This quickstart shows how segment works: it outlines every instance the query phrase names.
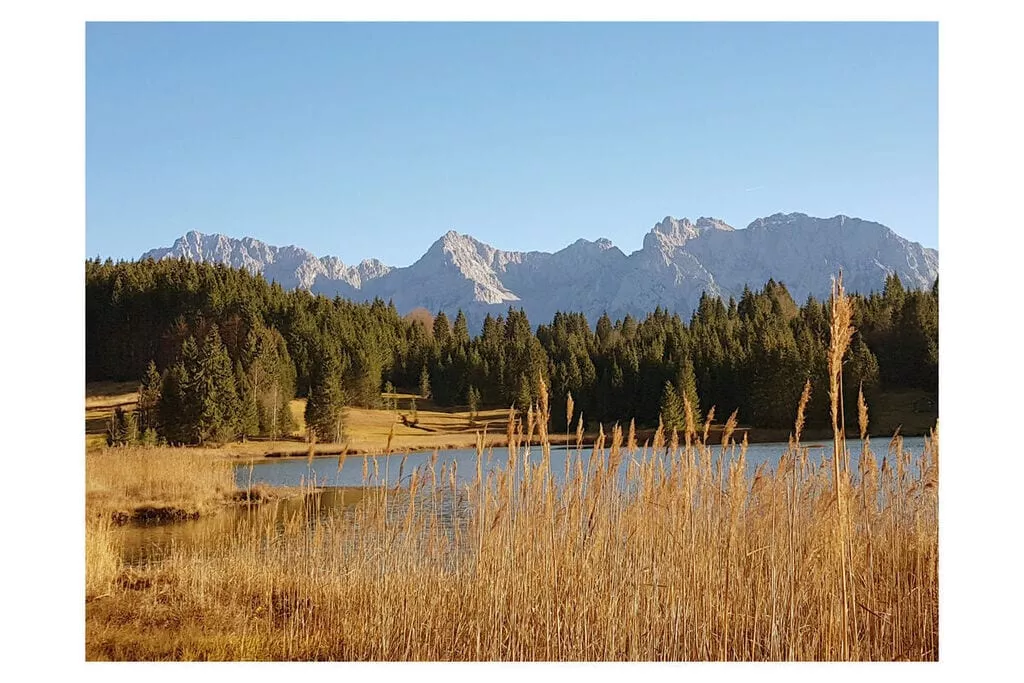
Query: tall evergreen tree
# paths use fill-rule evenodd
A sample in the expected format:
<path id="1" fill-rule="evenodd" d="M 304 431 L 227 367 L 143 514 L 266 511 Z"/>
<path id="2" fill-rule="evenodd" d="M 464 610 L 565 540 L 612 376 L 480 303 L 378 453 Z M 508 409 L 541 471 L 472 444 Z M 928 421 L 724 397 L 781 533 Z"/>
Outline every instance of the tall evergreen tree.
<path id="1" fill-rule="evenodd" d="M 431 398 L 431 390 L 430 373 L 426 366 L 424 366 L 420 375 L 419 382 L 419 395 L 424 398 Z"/>
<path id="2" fill-rule="evenodd" d="M 140 387 L 138 400 L 139 426 L 140 431 L 145 432 L 151 429 L 155 432 L 159 430 L 159 408 L 161 396 L 162 376 L 158 373 L 155 363 L 151 360 L 147 368 L 147 372 Z"/>
<path id="3" fill-rule="evenodd" d="M 468 346 L 471 340 L 466 317 L 461 309 L 459 309 L 455 319 L 452 336 L 454 344 L 464 348 Z"/>
<path id="4" fill-rule="evenodd" d="M 235 382 L 238 394 L 238 403 L 237 426 L 238 434 L 244 442 L 248 437 L 257 436 L 260 432 L 260 420 L 257 397 L 247 374 L 239 361 L 235 367 Z"/>
<path id="5" fill-rule="evenodd" d="M 519 374 L 518 391 L 516 395 L 515 404 L 520 413 L 525 415 L 532 403 L 531 384 L 529 380 L 525 374 Z"/>
<path id="6" fill-rule="evenodd" d="M 666 381 L 662 390 L 661 405 L 661 418 L 666 430 L 672 430 L 681 431 L 685 426 L 684 406 L 676 389 L 671 382 Z"/>
<path id="7" fill-rule="evenodd" d="M 231 360 L 220 338 L 217 327 L 213 326 L 204 341 L 199 354 L 198 372 L 192 376 L 190 397 L 196 402 L 197 419 L 195 429 L 200 444 L 209 442 L 222 443 L 233 440 L 238 433 L 238 422 L 240 407 Z"/>
<path id="8" fill-rule="evenodd" d="M 450 347 L 452 339 L 452 330 L 448 319 L 446 315 L 443 311 L 439 311 L 433 322 L 433 335 L 438 347 L 441 351 L 445 351 Z"/>
<path id="9" fill-rule="evenodd" d="M 703 421 L 703 416 L 697 390 L 697 386 L 696 377 L 692 360 L 688 357 L 683 360 L 675 386 L 678 398 L 681 400 L 684 396 L 689 403 L 692 411 L 695 422 L 699 424 Z"/>
<path id="10" fill-rule="evenodd" d="M 191 442 L 190 426 L 188 422 L 186 412 L 185 389 L 188 383 L 187 371 L 183 362 L 177 362 L 165 372 L 162 379 L 160 399 L 158 409 L 159 422 L 161 434 L 170 444 L 181 444 Z"/>
<path id="11" fill-rule="evenodd" d="M 476 420 L 478 415 L 479 402 L 480 398 L 479 393 L 476 388 L 471 385 L 468 390 L 467 397 L 468 408 L 471 420 Z"/>
<path id="12" fill-rule="evenodd" d="M 199 424 L 206 382 L 200 348 L 193 336 L 188 336 L 181 346 L 181 361 L 184 371 L 181 376 L 181 380 L 179 396 L 180 404 L 180 412 L 178 418 L 178 425 L 181 442 L 189 444 L 202 443 L 202 437 L 199 430 Z"/>
<path id="13" fill-rule="evenodd" d="M 342 434 L 342 418 L 343 396 L 341 382 L 340 362 L 335 352 L 327 347 L 320 347 L 316 354 L 317 361 L 312 372 L 310 390 L 305 410 L 305 420 L 308 427 L 316 436 L 318 440 L 325 442 L 340 441 Z"/>
<path id="14" fill-rule="evenodd" d="M 116 406 L 109 421 L 107 435 L 107 445 L 112 446 L 126 446 L 136 444 L 139 440 L 139 434 L 137 416 L 137 412 L 133 410 L 125 410 L 120 406 Z"/>

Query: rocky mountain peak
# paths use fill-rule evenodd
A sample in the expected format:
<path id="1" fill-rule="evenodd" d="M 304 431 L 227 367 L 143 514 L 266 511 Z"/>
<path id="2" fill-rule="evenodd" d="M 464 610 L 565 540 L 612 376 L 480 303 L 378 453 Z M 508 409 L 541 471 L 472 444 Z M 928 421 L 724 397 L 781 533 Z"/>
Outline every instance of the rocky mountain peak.
<path id="1" fill-rule="evenodd" d="M 358 300 L 391 299 L 402 314 L 419 306 L 453 315 L 461 308 L 474 326 L 488 313 L 503 314 L 509 305 L 523 306 L 534 323 L 549 320 L 555 311 L 581 311 L 593 322 L 604 310 L 614 317 L 645 314 L 657 306 L 689 316 L 704 291 L 714 296 L 740 296 L 744 286 L 760 289 L 769 278 L 784 282 L 795 300 L 828 296 L 832 276 L 841 268 L 850 291 L 870 292 L 881 288 L 887 276 L 895 272 L 908 288 L 930 287 L 938 272 L 938 252 L 905 239 L 880 223 L 840 215 L 820 219 L 800 213 L 778 213 L 756 220 L 740 231 L 713 217 L 661 219 L 644 237 L 642 249 L 627 256 L 607 239 L 579 239 L 555 253 L 503 251 L 453 229 L 440 236 L 419 260 L 407 267 L 393 268 L 371 258 L 351 267 L 332 256 L 318 257 L 300 247 L 273 247 L 250 237 L 236 239 L 218 234 L 207 235 L 193 230 L 175 240 L 172 247 L 148 251 L 142 258 L 184 258 L 245 268 L 287 288 L 301 288 L 332 296 L 339 295 Z"/>
<path id="2" fill-rule="evenodd" d="M 689 241 L 699 237 L 706 232 L 713 230 L 730 231 L 735 229 L 722 221 L 714 218 L 704 217 L 698 218 L 695 224 L 687 218 L 677 219 L 667 215 L 663 220 L 657 223 L 645 237 L 643 245 L 644 249 L 655 250 L 668 254 L 683 246 Z"/>
<path id="3" fill-rule="evenodd" d="M 721 220 L 711 217 L 701 217 L 696 220 L 695 226 L 700 233 L 712 230 L 719 230 L 729 232 L 734 231 L 735 228 Z"/>

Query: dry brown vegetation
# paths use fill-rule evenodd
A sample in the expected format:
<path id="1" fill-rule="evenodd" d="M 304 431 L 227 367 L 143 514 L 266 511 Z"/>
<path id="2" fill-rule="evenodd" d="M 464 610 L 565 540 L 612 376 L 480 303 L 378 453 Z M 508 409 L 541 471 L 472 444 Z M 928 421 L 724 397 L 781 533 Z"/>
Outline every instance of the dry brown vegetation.
<path id="1" fill-rule="evenodd" d="M 583 447 L 582 431 L 559 484 L 550 468 L 548 397 L 520 420 L 509 413 L 507 466 L 484 477 L 482 463 L 496 454 L 479 443 L 477 468 L 469 484 L 459 485 L 454 470 L 435 466 L 415 471 L 397 489 L 374 486 L 373 470 L 365 469 L 366 493 L 350 514 L 323 517 L 305 506 L 284 524 L 254 523 L 220 544 L 174 550 L 157 563 L 129 568 L 118 561 L 113 528 L 90 527 L 86 649 L 89 659 L 466 660 L 932 660 L 938 659 L 938 434 L 934 431 L 914 463 L 897 436 L 877 456 L 867 437 L 868 407 L 860 402 L 860 467 L 852 472 L 840 406 L 835 408 L 836 458 L 815 464 L 800 441 L 809 384 L 801 401 L 789 448 L 773 471 L 746 472 L 746 443 L 732 440 L 735 416 L 728 419 L 719 444 L 708 439 L 710 422 L 696 425 L 689 407 L 683 434 L 658 432 L 651 443 L 638 445 L 633 427 L 599 434 L 592 449 Z M 840 286 L 833 318 L 832 397 L 840 396 L 840 366 L 849 327 Z"/>
<path id="2" fill-rule="evenodd" d="M 226 461 L 212 457 L 209 451 L 203 449 L 130 447 L 103 449 L 86 454 L 86 509 L 88 517 L 101 517 L 119 522 L 139 517 L 168 518 L 191 518 L 216 509 L 229 500 L 236 490 L 232 465 Z"/>
<path id="3" fill-rule="evenodd" d="M 404 451 L 475 447 L 478 433 L 485 432 L 485 445 L 504 446 L 505 442 L 507 411 L 499 409 L 479 411 L 474 420 L 469 412 L 442 408 L 425 399 L 408 394 L 392 394 L 398 403 L 398 410 L 393 411 L 348 407 L 343 410 L 344 444 L 323 443 L 314 445 L 315 452 L 333 455 L 344 449 L 351 454 L 383 452 L 391 436 L 391 450 Z M 85 413 L 86 450 L 92 452 L 105 448 L 107 427 L 115 408 L 131 409 L 136 405 L 138 383 L 124 382 L 97 382 L 86 384 Z M 248 458 L 269 455 L 305 455 L 308 451 L 304 418 L 306 399 L 291 400 L 290 407 L 297 428 L 286 438 L 278 440 L 257 439 L 227 444 L 216 450 L 223 457 Z M 400 417 L 409 413 L 408 406 L 411 398 L 417 401 L 418 422 L 415 427 L 403 424 Z"/>

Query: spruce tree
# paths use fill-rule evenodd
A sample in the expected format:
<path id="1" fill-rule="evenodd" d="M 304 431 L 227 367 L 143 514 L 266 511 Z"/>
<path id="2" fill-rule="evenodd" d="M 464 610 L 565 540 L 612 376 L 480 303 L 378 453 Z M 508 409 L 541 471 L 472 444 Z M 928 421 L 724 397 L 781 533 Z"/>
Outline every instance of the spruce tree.
<path id="1" fill-rule="evenodd" d="M 464 347 L 469 346 L 471 338 L 468 327 L 467 319 L 461 309 L 459 309 L 454 322 L 452 337 L 453 341 L 457 346 Z"/>
<path id="2" fill-rule="evenodd" d="M 139 420 L 139 429 L 144 432 L 151 430 L 155 431 L 159 430 L 159 420 L 158 411 L 160 402 L 162 379 L 156 368 L 155 364 L 151 359 L 139 390 L 138 404 Z"/>
<path id="3" fill-rule="evenodd" d="M 264 331 L 263 351 L 261 358 L 267 379 L 257 393 L 260 407 L 260 433 L 276 439 L 283 435 L 290 434 L 296 427 L 290 404 L 295 395 L 296 376 L 295 367 L 290 358 L 285 340 L 277 330 L 268 329 Z"/>
<path id="4" fill-rule="evenodd" d="M 529 380 L 525 374 L 519 374 L 518 390 L 515 403 L 518 410 L 524 416 L 528 411 L 532 402 L 531 385 Z"/>
<path id="5" fill-rule="evenodd" d="M 476 421 L 479 405 L 479 392 L 471 385 L 468 390 L 467 400 L 471 421 Z"/>
<path id="6" fill-rule="evenodd" d="M 348 374 L 346 373 L 344 386 L 350 403 L 364 407 L 375 408 L 379 406 L 381 397 L 381 383 L 383 364 L 376 349 L 361 349 L 355 349 L 351 356 L 351 363 Z"/>
<path id="7" fill-rule="evenodd" d="M 192 444 L 203 442 L 199 427 L 200 416 L 202 412 L 207 379 L 204 370 L 199 346 L 193 337 L 189 336 L 182 345 L 181 356 L 181 363 L 184 369 L 181 379 L 180 392 L 179 434 L 182 442 Z"/>
<path id="8" fill-rule="evenodd" d="M 184 393 L 188 380 L 184 362 L 177 362 L 164 373 L 161 385 L 161 393 L 157 411 L 160 428 L 159 433 L 168 442 L 172 444 L 180 444 L 190 442 L 189 428 L 186 421 L 185 398 Z"/>
<path id="9" fill-rule="evenodd" d="M 666 430 L 674 430 L 679 431 L 683 429 L 685 425 L 685 419 L 683 403 L 678 394 L 676 389 L 671 382 L 666 381 L 663 388 L 661 400 L 661 418 Z"/>
<path id="10" fill-rule="evenodd" d="M 193 392 L 192 397 L 198 408 L 195 430 L 200 444 L 208 442 L 223 443 L 233 440 L 238 432 L 240 412 L 240 406 L 230 357 L 222 343 L 216 326 L 213 326 L 203 343 L 199 355 L 199 372 L 192 379 Z"/>
<path id="11" fill-rule="evenodd" d="M 419 395 L 424 398 L 430 398 L 431 396 L 430 374 L 426 366 L 424 366 L 421 373 L 419 381 Z"/>
<path id="12" fill-rule="evenodd" d="M 239 403 L 238 420 L 237 427 L 239 436 L 244 440 L 249 437 L 258 435 L 260 431 L 260 422 L 257 398 L 247 374 L 243 369 L 241 363 L 236 363 L 235 370 L 235 382 L 237 389 Z"/>
<path id="13" fill-rule="evenodd" d="M 111 446 L 126 446 L 136 444 L 139 440 L 139 432 L 136 412 L 132 410 L 124 410 L 121 406 L 117 406 L 111 416 L 108 427 L 107 443 Z"/>
<path id="14" fill-rule="evenodd" d="M 442 352 L 448 349 L 452 340 L 452 330 L 448 319 L 446 315 L 443 311 L 439 311 L 433 322 L 433 336 L 439 348 Z"/>
<path id="15" fill-rule="evenodd" d="M 685 396 L 691 407 L 693 414 L 695 424 L 701 424 L 703 420 L 697 389 L 696 377 L 692 360 L 688 356 L 682 363 L 675 387 L 680 400 Z"/>
<path id="16" fill-rule="evenodd" d="M 335 352 L 325 347 L 319 347 L 316 356 L 318 362 L 313 367 L 310 388 L 305 410 L 305 419 L 307 426 L 321 442 L 338 441 L 341 436 L 342 427 L 341 423 L 343 399 L 341 380 L 340 362 Z"/>

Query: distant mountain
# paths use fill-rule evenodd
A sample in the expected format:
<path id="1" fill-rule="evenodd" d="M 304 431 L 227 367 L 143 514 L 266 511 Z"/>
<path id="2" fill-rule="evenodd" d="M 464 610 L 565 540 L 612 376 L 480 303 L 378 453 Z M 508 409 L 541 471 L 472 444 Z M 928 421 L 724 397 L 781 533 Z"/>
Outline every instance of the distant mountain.
<path id="1" fill-rule="evenodd" d="M 645 236 L 642 249 L 627 255 L 606 239 L 591 241 L 580 239 L 556 253 L 503 251 L 452 230 L 436 241 L 419 260 L 407 267 L 393 268 L 373 258 L 351 267 L 334 257 L 319 257 L 296 246 L 274 247 L 248 237 L 240 239 L 189 232 L 169 248 L 150 250 L 142 258 L 184 258 L 245 268 L 287 287 L 360 300 L 391 299 L 402 314 L 419 307 L 454 315 L 461 308 L 476 329 L 487 313 L 502 314 L 511 306 L 524 307 L 532 323 L 548 322 L 556 311 L 582 311 L 592 323 L 605 311 L 615 319 L 629 313 L 639 317 L 659 306 L 689 318 L 703 292 L 722 297 L 740 297 L 745 286 L 757 289 L 771 278 L 784 283 L 799 304 L 810 295 L 827 298 L 832 277 L 842 268 L 846 289 L 865 293 L 882 288 L 886 276 L 895 272 L 908 288 L 929 288 L 938 274 L 938 252 L 906 240 L 882 224 L 844 216 L 824 219 L 793 212 L 760 218 L 741 231 L 713 218 L 686 219 L 664 218 Z"/>
<path id="2" fill-rule="evenodd" d="M 206 235 L 195 231 L 191 231 L 176 240 L 170 248 L 153 249 L 143 254 L 142 259 L 186 258 L 197 262 L 220 263 L 262 274 L 268 281 L 276 281 L 286 288 L 311 289 L 318 280 L 331 281 L 339 290 L 345 286 L 357 293 L 366 281 L 386 275 L 392 268 L 374 259 L 365 260 L 356 266 L 347 266 L 339 259 L 329 256 L 319 258 L 307 250 L 293 246 L 275 247 L 249 237 L 236 239 L 217 234 Z"/>

